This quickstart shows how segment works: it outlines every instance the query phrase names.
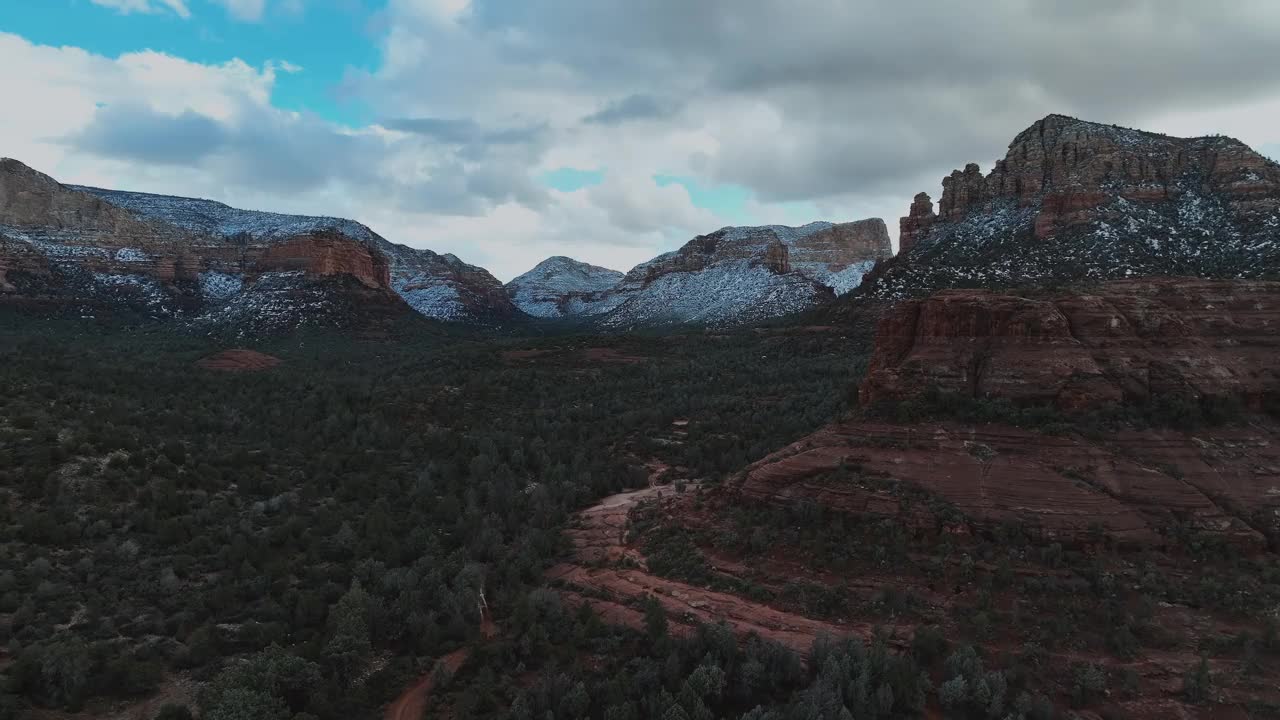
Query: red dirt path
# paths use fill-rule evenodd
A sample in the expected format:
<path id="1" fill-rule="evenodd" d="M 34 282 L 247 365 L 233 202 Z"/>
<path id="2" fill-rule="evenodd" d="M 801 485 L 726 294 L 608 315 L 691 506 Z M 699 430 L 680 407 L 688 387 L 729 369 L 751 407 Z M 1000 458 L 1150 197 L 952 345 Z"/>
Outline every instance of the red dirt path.
<path id="1" fill-rule="evenodd" d="M 434 670 L 419 678 L 413 685 L 408 688 L 388 707 L 384 716 L 388 720 L 422 720 L 426 703 L 432 689 Z M 444 656 L 441 660 L 451 673 L 456 673 L 469 657 L 471 650 L 467 646 Z"/>

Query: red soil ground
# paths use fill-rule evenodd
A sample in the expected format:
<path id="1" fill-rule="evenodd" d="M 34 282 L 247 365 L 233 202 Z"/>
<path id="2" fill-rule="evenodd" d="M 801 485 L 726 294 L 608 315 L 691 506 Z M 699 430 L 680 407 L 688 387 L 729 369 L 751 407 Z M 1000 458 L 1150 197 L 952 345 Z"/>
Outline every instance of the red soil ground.
<path id="1" fill-rule="evenodd" d="M 197 361 L 196 365 L 202 369 L 222 371 L 259 371 L 268 369 L 281 364 L 282 360 L 273 356 L 246 349 L 228 349 Z"/>

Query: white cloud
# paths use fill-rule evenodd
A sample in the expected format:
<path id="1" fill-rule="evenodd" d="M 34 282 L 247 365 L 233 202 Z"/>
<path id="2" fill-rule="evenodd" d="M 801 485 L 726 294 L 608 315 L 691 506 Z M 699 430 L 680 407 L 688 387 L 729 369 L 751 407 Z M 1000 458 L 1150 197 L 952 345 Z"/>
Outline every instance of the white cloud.
<path id="1" fill-rule="evenodd" d="M 76 48 L 39 46 L 14 35 L 0 33 L 0 66 L 20 70 L 0 75 L 0 95 L 14 99 L 16 111 L 0 114 L 0 155 L 15 157 L 65 182 L 212 198 L 240 207 L 353 217 L 394 241 L 451 253 L 484 266 L 505 280 L 526 270 L 548 255 L 567 253 L 595 263 L 625 269 L 724 222 L 693 206 L 682 186 L 657 187 L 648 172 L 610 172 L 604 185 L 572 193 L 550 191 L 532 179 L 546 167 L 543 156 L 549 136 L 535 127 L 476 124 L 479 138 L 498 138 L 491 145 L 446 141 L 418 133 L 389 131 L 377 126 L 352 131 L 311 116 L 279 110 L 269 103 L 277 73 L 292 69 L 278 60 L 258 69 L 239 60 L 207 65 L 149 51 L 105 58 Z M 578 142 L 563 142 L 557 163 L 599 154 L 621 168 L 649 159 L 664 162 L 708 143 L 700 133 L 671 135 L 671 150 L 646 152 L 642 146 L 609 148 L 607 134 L 597 128 Z"/>
<path id="2" fill-rule="evenodd" d="M 160 12 L 166 8 L 183 18 L 191 17 L 185 0 L 90 0 L 93 4 L 113 9 L 121 13 L 153 13 Z"/>
<path id="3" fill-rule="evenodd" d="M 266 7 L 266 0 L 214 0 L 226 8 L 231 16 L 237 20 L 249 22 L 256 22 L 262 20 Z"/>
<path id="4" fill-rule="evenodd" d="M 941 176 L 971 160 L 989 168 L 1016 132 L 1051 111 L 1178 134 L 1230 133 L 1255 146 L 1280 147 L 1273 119 L 1280 111 L 1280 80 L 1255 71 L 1280 61 L 1280 46 L 1266 41 L 1280 31 L 1280 14 L 1271 0 L 1245 0 L 1231 12 L 1192 0 L 1091 2 L 1000 0 L 967 5 L 781 0 L 645 0 L 390 0 L 378 16 L 381 62 L 371 70 L 350 70 L 339 91 L 376 112 L 380 124 L 352 130 L 270 105 L 277 75 L 300 70 L 282 59 L 257 68 L 237 60 L 210 66 L 148 51 L 107 58 L 72 48 L 40 47 L 0 33 L 0 90 L 16 109 L 0 115 L 0 150 L 68 181 L 210 197 L 241 206 L 354 217 L 395 241 L 449 251 L 509 278 L 554 253 L 622 269 L 732 220 L 694 206 L 683 186 L 652 183 L 656 174 L 693 177 L 703 186 L 738 184 L 757 193 L 746 212 L 762 222 L 883 218 L 893 234 L 915 191 L 936 193 Z M 543 188 L 534 178 L 560 167 L 605 169 L 603 184 L 568 194 Z M 236 18 L 252 22 L 272 13 L 302 11 L 302 0 L 215 0 Z M 187 10 L 183 0 L 94 0 L 125 13 Z"/>
<path id="5" fill-rule="evenodd" d="M 123 14 L 152 14 L 170 11 L 183 18 L 191 18 L 188 0 L 89 0 L 93 4 L 112 9 Z M 268 7 L 268 0 L 210 0 L 223 7 L 233 19 L 244 22 L 259 22 L 265 17 Z M 295 16 L 301 15 L 305 9 L 305 0 L 278 0 L 274 6 L 283 14 Z M 442 5 L 456 4 L 455 0 L 441 0 Z"/>
<path id="6" fill-rule="evenodd" d="M 582 0 L 472 0 L 459 23 L 440 23 L 439 0 L 392 0 L 386 10 L 383 65 L 371 74 L 353 75 L 347 89 L 378 105 L 405 106 L 466 117 L 514 113 L 543 119 L 561 131 L 543 159 L 548 166 L 605 167 L 632 178 L 659 172 L 695 175 L 704 182 L 746 185 L 783 215 L 784 203 L 808 201 L 858 212 L 877 208 L 893 230 L 917 190 L 936 192 L 942 175 L 973 160 L 989 167 L 1016 133 L 1052 111 L 1127 125 L 1229 132 L 1256 146 L 1276 141 L 1265 120 L 1274 116 L 1280 80 L 1255 71 L 1280 62 L 1280 45 L 1269 41 L 1280 29 L 1280 10 L 1270 0 L 1245 0 L 1228 11 L 1193 0 L 1090 2 L 1003 0 L 961 5 L 821 0 L 766 1 Z"/>
<path id="7" fill-rule="evenodd" d="M 711 229 L 717 222 L 716 216 L 708 211 L 694 206 L 685 187 L 679 184 L 658 185 L 651 176 L 623 176 L 613 172 L 606 174 L 604 182 L 585 190 L 588 200 L 604 211 L 612 225 L 641 237 L 646 234 L 673 228 L 687 231 L 700 228 Z"/>

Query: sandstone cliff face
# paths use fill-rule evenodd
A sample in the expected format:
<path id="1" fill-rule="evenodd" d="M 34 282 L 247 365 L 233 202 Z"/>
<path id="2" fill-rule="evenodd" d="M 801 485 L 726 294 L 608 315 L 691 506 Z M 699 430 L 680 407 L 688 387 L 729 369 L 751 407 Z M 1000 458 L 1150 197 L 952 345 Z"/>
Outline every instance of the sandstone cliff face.
<path id="1" fill-rule="evenodd" d="M 387 259 L 369 247 L 335 232 L 322 230 L 297 236 L 262 248 L 257 256 L 247 260 L 246 264 L 261 272 L 282 271 L 300 271 L 317 276 L 349 275 L 369 288 L 386 289 L 390 288 L 390 274 Z"/>
<path id="2" fill-rule="evenodd" d="M 899 298 L 947 287 L 1004 286 L 1153 275 L 1191 275 L 1205 277 L 1270 277 L 1280 273 L 1280 167 L 1236 140 L 1224 137 L 1178 138 L 1050 115 L 1017 135 L 1006 154 L 986 175 L 973 163 L 945 178 L 936 214 L 928 194 L 917 195 L 908 214 L 900 220 L 900 256 L 869 280 L 868 290 L 879 297 Z"/>
<path id="3" fill-rule="evenodd" d="M 1081 121 L 1061 115 L 1050 115 L 1019 134 L 1010 145 L 1009 152 L 984 179 L 975 164 L 946 178 L 939 214 L 948 219 L 958 217 L 994 198 L 1013 197 L 1022 205 L 1045 203 L 1036 220 L 1036 237 L 1048 237 L 1062 227 L 1088 219 L 1085 211 L 1101 206 L 1115 195 L 1137 202 L 1172 200 L 1187 192 L 1199 190 L 1220 195 L 1233 213 L 1243 219 L 1258 211 L 1268 216 L 1280 205 L 1280 168 L 1237 140 L 1225 137 L 1179 138 Z"/>
<path id="4" fill-rule="evenodd" d="M 1212 535 L 1250 551 L 1260 551 L 1277 529 L 1275 514 L 1280 502 L 1275 492 L 1280 471 L 1280 449 L 1272 442 L 1276 428 L 1218 429 L 1191 436 L 1171 431 L 1128 431 L 1101 442 L 1068 435 L 1046 435 L 999 425 L 969 427 L 946 423 L 903 425 L 851 421 L 830 426 L 748 467 L 732 486 L 743 497 L 762 502 L 789 503 L 805 499 L 853 514 L 895 517 L 912 526 L 950 532 L 993 531 L 1000 523 L 1021 523 L 1045 541 L 1078 545 L 1097 541 L 1094 532 L 1121 544 L 1144 546 L 1173 544 L 1169 535 L 1179 526 Z M 942 503 L 931 506 L 906 498 L 894 485 L 922 490 Z M 830 475 L 843 465 L 882 482 L 834 479 Z"/>
<path id="5" fill-rule="evenodd" d="M 212 201 L 64 185 L 13 160 L 0 161 L 0 292 L 11 299 L 84 302 L 99 306 L 127 305 L 153 316 L 275 330 L 315 323 L 331 324 L 337 316 L 395 313 L 408 306 L 435 319 L 486 322 L 518 314 L 503 293 L 501 284 L 484 270 L 464 263 L 453 256 L 392 244 L 359 223 L 339 218 L 311 217 L 239 210 Z"/>
<path id="6" fill-rule="evenodd" d="M 1065 416 L 1162 398 L 1235 398 L 1254 413 L 1249 422 L 1186 433 L 1167 429 L 1117 429 L 1101 438 L 1070 433 L 1051 435 L 1005 426 L 936 422 L 906 425 L 862 420 L 837 423 L 749 467 L 734 485 L 743 497 L 782 504 L 805 498 L 854 513 L 899 517 L 905 523 L 958 531 L 990 530 L 1004 522 L 1024 523 L 1049 540 L 1087 544 L 1092 526 L 1117 543 L 1163 545 L 1179 527 L 1213 535 L 1252 551 L 1280 537 L 1280 426 L 1264 414 L 1280 396 L 1280 282 L 1162 279 L 1109 282 L 1089 292 L 1048 293 L 1027 297 L 982 290 L 951 290 L 899 304 L 882 319 L 870 365 L 860 393 L 864 406 L 881 407 L 916 400 L 933 388 L 971 398 L 1057 404 Z M 894 487 L 919 488 L 955 511 L 951 517 L 907 500 Z M 832 471 L 848 465 L 877 482 L 834 480 Z"/>
<path id="7" fill-rule="evenodd" d="M 59 283 L 58 269 L 72 267 L 91 273 L 140 272 L 167 282 L 192 279 L 188 270 L 194 257 L 183 247 L 194 240 L 190 234 L 165 224 L 149 222 L 90 195 L 69 191 L 51 178 L 10 159 L 0 159 L 0 292 L 17 293 L 44 283 Z"/>
<path id="8" fill-rule="evenodd" d="M 986 291 L 942 291 L 926 299 L 902 302 L 886 315 L 878 328 L 875 352 L 860 393 L 864 403 L 909 400 L 931 387 L 973 398 L 1004 398 L 1018 402 L 1053 403 L 1068 411 L 1105 407 L 1122 401 L 1137 402 L 1172 396 L 1189 399 L 1234 398 L 1259 411 L 1267 398 L 1280 395 L 1280 283 L 1261 281 L 1156 280 L 1114 281 L 1087 292 L 1031 298 Z"/>
<path id="9" fill-rule="evenodd" d="M 177 234 L 174 229 L 146 222 L 126 211 L 90 195 L 69 191 L 50 177 L 34 170 L 13 159 L 0 158 L 0 223 L 7 226 L 41 228 L 53 233 L 62 230 L 73 232 L 97 232 L 104 241 L 157 237 L 161 238 Z"/>

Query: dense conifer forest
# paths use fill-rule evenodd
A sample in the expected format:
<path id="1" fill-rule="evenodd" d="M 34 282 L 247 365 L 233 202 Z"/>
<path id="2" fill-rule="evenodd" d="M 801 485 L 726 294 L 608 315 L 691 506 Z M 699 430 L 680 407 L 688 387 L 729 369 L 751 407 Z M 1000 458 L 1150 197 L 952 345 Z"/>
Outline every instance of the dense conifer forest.
<path id="1" fill-rule="evenodd" d="M 646 484 L 649 463 L 679 466 L 691 477 L 716 480 L 844 412 L 866 357 L 863 338 L 773 330 L 622 338 L 555 337 L 526 341 L 411 333 L 391 341 L 318 334 L 247 345 L 284 361 L 257 373 L 200 369 L 196 361 L 228 346 L 227 341 L 5 316 L 0 339 L 0 541 L 6 558 L 0 570 L 0 718 L 25 718 L 33 708 L 102 717 L 141 698 L 174 696 L 176 702 L 153 709 L 158 718 L 372 718 L 408 682 L 440 657 L 480 638 L 482 592 L 502 632 L 450 686 L 457 717 L 703 717 L 740 714 L 838 690 L 816 683 L 829 663 L 870 662 L 873 688 L 887 681 L 900 709 L 918 705 L 922 689 L 908 658 L 886 657 L 882 647 L 831 646 L 824 662 L 802 671 L 798 657 L 764 642 L 737 644 L 712 627 L 692 639 L 668 639 L 656 615 L 647 636 L 609 627 L 541 590 L 543 569 L 566 552 L 561 530 L 574 511 L 609 493 Z M 607 648 L 617 667 L 585 669 L 576 660 L 590 646 Z M 678 419 L 687 435 L 676 443 L 669 432 Z"/>

